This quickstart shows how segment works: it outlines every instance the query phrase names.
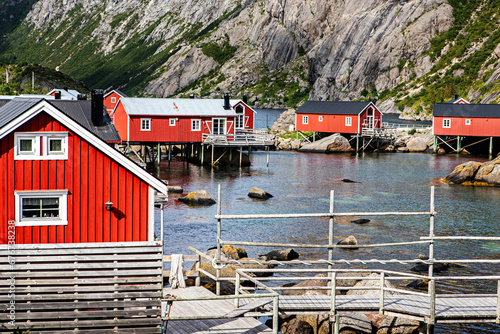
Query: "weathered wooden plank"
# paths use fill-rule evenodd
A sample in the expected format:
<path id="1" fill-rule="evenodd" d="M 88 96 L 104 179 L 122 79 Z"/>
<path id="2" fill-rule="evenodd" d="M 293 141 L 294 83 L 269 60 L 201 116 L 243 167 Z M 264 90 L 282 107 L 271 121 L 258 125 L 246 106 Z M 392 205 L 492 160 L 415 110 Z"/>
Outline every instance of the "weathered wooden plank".
<path id="1" fill-rule="evenodd" d="M 138 262 L 128 262 L 106 263 L 74 263 L 54 264 L 50 264 L 50 268 L 54 270 L 61 269 L 93 269 L 126 268 L 135 268 L 139 267 L 144 268 L 148 268 L 161 267 L 163 264 L 159 261 L 150 262 L 148 261 L 142 261 Z M 15 264 L 14 269 L 17 270 L 44 270 L 48 269 L 48 264 Z M 9 265 L 0 265 L 0 271 L 11 271 L 11 266 Z"/>
<path id="2" fill-rule="evenodd" d="M 69 310 L 80 309 L 84 310 L 93 309 L 119 308 L 130 307 L 160 307 L 160 300 L 156 299 L 144 299 L 142 300 L 129 300 L 125 301 L 121 300 L 102 300 L 97 302 L 95 301 L 59 301 L 55 303 L 46 302 L 45 300 L 37 301 L 22 301 L 16 300 L 16 311 L 24 311 L 29 310 L 33 311 L 44 310 Z M 2 307 L 6 307 L 5 303 Z"/>
<path id="3" fill-rule="evenodd" d="M 161 327 L 158 325 L 154 326 L 149 327 L 145 327 L 127 328 L 122 327 L 119 329 L 112 328 L 104 329 L 105 328 L 99 329 L 78 329 L 77 333 L 80 334 L 125 334 L 131 334 L 144 333 L 146 334 L 161 333 Z M 75 330 L 66 330 L 58 329 L 56 334 L 75 334 Z M 41 334 L 54 333 L 50 330 L 44 331 L 31 330 L 29 334 Z M 12 331 L 7 333 L 12 334 Z M 3 332 L 0 331 L 0 333 L 5 333 Z"/>
<path id="4" fill-rule="evenodd" d="M 15 329 L 17 326 L 26 328 L 33 327 L 34 329 L 53 328 L 82 328 L 95 327 L 126 326 L 135 325 L 133 326 L 150 325 L 158 325 L 162 322 L 159 318 L 155 317 L 153 318 L 143 318 L 123 319 L 119 318 L 104 320 L 99 319 L 93 320 L 54 321 L 50 321 L 37 322 L 39 321 L 19 322 L 16 321 L 16 325 L 11 327 L 8 323 L 3 325 L 8 329 Z"/>
<path id="5" fill-rule="evenodd" d="M 34 286 L 28 287 L 16 287 L 15 292 L 16 294 L 31 293 L 31 294 L 40 293 L 44 294 L 49 293 L 57 293 L 61 294 L 65 293 L 82 292 L 89 292 L 116 291 L 122 292 L 123 291 L 140 291 L 147 290 L 160 291 L 162 288 L 162 283 L 156 284 L 136 284 L 114 285 L 107 285 L 85 286 L 57 287 L 59 286 L 43 287 Z M 0 295 L 9 293 L 10 289 L 8 286 L 4 288 L 0 287 Z"/>
<path id="6" fill-rule="evenodd" d="M 65 262 L 76 262 L 99 261 L 111 262 L 114 261 L 143 261 L 145 260 L 160 261 L 162 257 L 158 254 L 122 254 L 118 255 L 114 254 L 98 255 L 91 255 L 67 255 L 41 256 L 37 255 L 27 256 L 21 256 L 17 255 L 13 257 L 15 261 L 15 265 L 29 263 L 50 262 L 48 263 Z M 10 263 L 8 257 L 2 256 L 0 254 L 0 264 Z"/>
<path id="7" fill-rule="evenodd" d="M 129 269 L 109 270 L 109 268 L 101 270 L 98 268 L 90 268 L 93 270 L 53 271 L 46 271 L 49 269 L 45 267 L 43 271 L 19 271 L 17 270 L 4 272 L 0 271 L 0 278 L 9 278 L 13 276 L 17 278 L 28 278 L 35 277 L 33 278 L 50 277 L 90 277 L 113 276 L 143 276 L 162 275 L 162 268 L 144 269 Z"/>
<path id="8" fill-rule="evenodd" d="M 31 295 L 22 295 L 16 294 L 16 303 L 18 300 L 23 301 L 48 300 L 66 300 L 70 299 L 79 300 L 86 300 L 93 299 L 91 300 L 111 299 L 134 298 L 160 298 L 160 292 L 128 292 L 122 293 L 116 292 L 118 293 L 102 293 L 90 294 L 92 293 L 84 294 L 86 293 L 78 294 L 53 294 Z M 0 301 L 10 301 L 10 297 L 1 295 L 0 297 Z"/>
<path id="9" fill-rule="evenodd" d="M 16 321 L 23 320 L 37 320 L 42 319 L 47 322 L 54 320 L 71 319 L 98 318 L 131 317 L 160 316 L 160 308 L 156 309 L 140 309 L 118 310 L 105 310 L 83 311 L 81 310 L 69 312 L 68 311 L 62 312 L 19 312 L 17 309 L 15 314 Z M 7 314 L 0 314 L 0 320 L 10 320 Z"/>
<path id="10" fill-rule="evenodd" d="M 265 305 L 270 303 L 274 300 L 271 298 L 259 298 L 255 301 L 247 304 L 242 307 L 233 310 L 225 314 L 224 316 L 232 318 L 240 316 L 248 312 Z"/>
<path id="11" fill-rule="evenodd" d="M 152 247 L 161 248 L 162 246 L 161 241 L 148 241 L 144 242 L 143 241 L 139 242 L 113 242 L 91 243 L 80 243 L 66 244 L 62 243 L 56 244 L 27 244 L 5 245 L 0 245 L 0 250 L 9 250 L 16 249 L 14 250 L 25 249 L 38 250 L 53 249 L 60 250 L 65 249 L 69 249 L 72 251 L 79 249 L 90 249 L 94 248 L 105 249 L 117 249 L 124 248 L 128 249 L 137 248 L 143 248 Z"/>
<path id="12" fill-rule="evenodd" d="M 26 286 L 42 286 L 46 285 L 51 286 L 78 285 L 95 285 L 118 284 L 144 284 L 161 283 L 162 280 L 161 276 L 156 275 L 149 277 L 135 277 L 113 278 L 78 278 L 56 279 L 15 279 L 15 287 Z M 10 286 L 10 282 L 7 280 L 0 280 L 0 286 Z"/>

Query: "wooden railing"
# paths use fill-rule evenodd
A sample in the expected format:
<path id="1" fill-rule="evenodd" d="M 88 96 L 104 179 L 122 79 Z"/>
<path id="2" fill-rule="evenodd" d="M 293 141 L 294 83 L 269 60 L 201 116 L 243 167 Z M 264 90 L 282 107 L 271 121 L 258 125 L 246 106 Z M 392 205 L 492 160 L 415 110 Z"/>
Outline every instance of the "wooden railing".
<path id="1" fill-rule="evenodd" d="M 208 134 L 204 133 L 202 136 L 203 144 L 213 144 L 215 145 L 220 144 L 225 145 L 229 144 L 236 145 L 270 145 L 274 143 L 274 135 L 268 134 L 267 130 L 261 129 L 245 130 L 237 129 L 234 134 Z"/>

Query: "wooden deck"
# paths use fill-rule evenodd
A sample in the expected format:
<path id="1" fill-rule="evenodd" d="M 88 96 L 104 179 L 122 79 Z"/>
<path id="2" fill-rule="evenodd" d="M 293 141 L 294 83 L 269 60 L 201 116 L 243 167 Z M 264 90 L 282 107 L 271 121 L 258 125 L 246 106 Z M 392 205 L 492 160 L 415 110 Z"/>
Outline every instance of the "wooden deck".
<path id="1" fill-rule="evenodd" d="M 199 334 L 212 333 L 243 333 L 247 334 L 266 333 L 272 333 L 271 329 L 258 320 L 250 317 L 246 318 L 241 317 L 230 319 L 213 319 L 191 320 L 170 320 L 165 324 L 167 329 L 165 333 L 172 334 L 183 334 L 194 333 Z M 171 318 L 191 316 L 210 317 L 220 317 L 228 314 L 235 309 L 233 300 L 201 300 L 199 301 L 174 301 L 171 306 L 169 315 Z M 163 293 L 164 297 L 171 295 L 179 298 L 202 297 L 212 297 L 216 295 L 202 287 L 189 287 L 184 289 L 178 289 L 164 288 Z M 165 315 L 165 311 L 167 307 L 166 302 L 162 302 L 162 315 Z M 240 305 L 244 305 L 245 301 L 243 299 Z"/>
<path id="2" fill-rule="evenodd" d="M 493 295 L 438 295 L 436 299 L 436 322 L 495 322 L 496 318 L 496 313 L 497 297 Z M 430 312 L 430 303 L 429 298 L 423 296 L 407 295 L 387 295 L 384 300 L 384 311 L 393 313 L 412 316 L 420 318 L 428 317 Z M 303 313 L 309 311 L 319 311 L 330 312 L 330 296 L 312 295 L 314 296 L 280 296 L 279 303 L 279 309 L 280 313 L 292 314 Z M 378 312 L 379 308 L 379 295 L 338 295 L 336 298 L 336 308 L 338 312 L 347 311 L 353 312 L 360 311 L 369 311 Z"/>

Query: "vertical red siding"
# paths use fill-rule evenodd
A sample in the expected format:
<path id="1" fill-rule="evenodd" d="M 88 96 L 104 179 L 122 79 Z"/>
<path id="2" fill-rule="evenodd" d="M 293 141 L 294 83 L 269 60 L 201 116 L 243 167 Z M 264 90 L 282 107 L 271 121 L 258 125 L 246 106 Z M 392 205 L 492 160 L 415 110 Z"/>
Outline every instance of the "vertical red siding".
<path id="1" fill-rule="evenodd" d="M 68 131 L 68 160 L 14 160 L 14 132 L 0 140 L 0 244 L 6 244 L 8 220 L 15 220 L 15 209 L 14 192 L 22 190 L 68 190 L 68 226 L 29 226 L 16 228 L 16 243 L 63 243 L 127 241 L 147 241 L 149 225 L 148 185 L 131 173 L 103 154 L 77 135 L 68 130 L 46 114 L 42 113 L 18 128 L 15 132 L 40 131 Z M 105 210 L 105 204 L 108 200 L 114 203 L 112 211 Z"/>
<path id="2" fill-rule="evenodd" d="M 118 103 L 113 118 L 113 122 L 118 133 L 122 141 L 128 141 L 128 116 L 124 108 L 122 103 Z"/>
<path id="3" fill-rule="evenodd" d="M 466 136 L 489 137 L 500 137 L 500 118 L 474 117 L 448 117 L 436 116 L 433 120 L 433 131 L 435 135 Z M 443 119 L 450 119 L 450 128 L 443 128 Z M 466 118 L 471 120 L 471 125 L 465 125 Z"/>

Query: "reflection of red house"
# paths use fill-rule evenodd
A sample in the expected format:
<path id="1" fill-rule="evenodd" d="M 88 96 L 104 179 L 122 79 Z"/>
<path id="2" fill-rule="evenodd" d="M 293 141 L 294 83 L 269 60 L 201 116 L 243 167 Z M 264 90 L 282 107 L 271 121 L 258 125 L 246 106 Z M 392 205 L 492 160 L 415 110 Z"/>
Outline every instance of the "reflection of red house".
<path id="1" fill-rule="evenodd" d="M 461 136 L 484 137 L 500 137 L 500 105 L 472 104 L 458 104 L 442 103 L 440 104 L 435 104 L 433 110 L 433 131 L 435 136 Z"/>
<path id="2" fill-rule="evenodd" d="M 131 143 L 143 143 L 148 142 L 161 143 L 201 143 L 204 134 L 211 134 L 230 135 L 235 133 L 235 128 L 253 129 L 254 111 L 244 103 L 238 101 L 236 106 L 237 112 L 233 107 L 228 97 L 224 99 L 170 99 L 148 98 L 134 98 L 122 97 L 118 103 L 112 115 L 114 119 L 115 126 L 122 140 Z"/>
<path id="3" fill-rule="evenodd" d="M 118 90 L 114 90 L 104 95 L 104 105 L 109 115 L 112 115 L 113 111 L 121 98 L 123 97 L 127 97 L 127 95 L 122 92 Z"/>
<path id="4" fill-rule="evenodd" d="M 296 110 L 296 131 L 306 131 L 330 133 L 357 134 L 361 134 L 363 128 L 372 129 L 382 127 L 382 114 L 372 102 L 330 101 L 307 101 Z"/>
<path id="5" fill-rule="evenodd" d="M 120 140 L 112 124 L 107 123 L 103 105 L 92 101 L 75 101 L 16 98 L 0 107 L 0 244 L 7 244 L 9 227 L 15 226 L 16 244 L 55 243 L 118 242 L 133 241 L 154 241 L 154 190 L 166 193 L 166 185 L 120 153 L 106 142 Z"/>

